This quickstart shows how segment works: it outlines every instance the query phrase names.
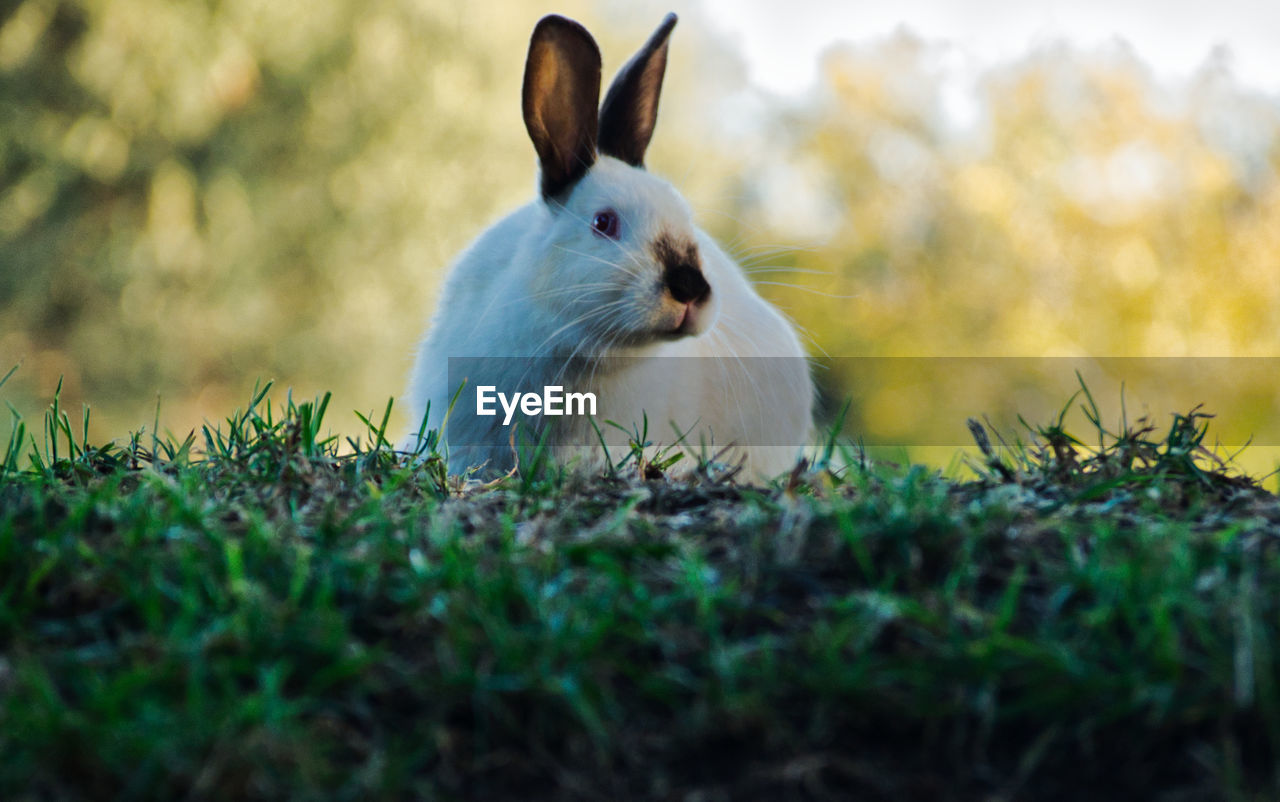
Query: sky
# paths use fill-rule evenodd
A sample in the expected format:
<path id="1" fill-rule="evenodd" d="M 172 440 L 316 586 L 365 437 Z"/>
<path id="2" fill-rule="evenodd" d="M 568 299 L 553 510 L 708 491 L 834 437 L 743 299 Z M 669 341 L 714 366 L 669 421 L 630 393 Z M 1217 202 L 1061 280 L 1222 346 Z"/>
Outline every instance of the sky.
<path id="1" fill-rule="evenodd" d="M 1232 74 L 1243 84 L 1271 94 L 1280 94 L 1280 0 L 906 0 L 879 1 L 799 0 L 703 0 L 710 23 L 738 45 L 750 64 L 752 82 L 765 89 L 782 94 L 800 94 L 814 82 L 818 55 L 838 41 L 864 42 L 882 38 L 904 27 L 927 40 L 947 45 L 959 81 L 990 65 L 1022 55 L 1037 44 L 1064 39 L 1081 48 L 1113 46 L 1117 38 L 1126 41 L 1161 79 L 1175 81 L 1191 76 L 1219 47 L 1226 46 Z"/>

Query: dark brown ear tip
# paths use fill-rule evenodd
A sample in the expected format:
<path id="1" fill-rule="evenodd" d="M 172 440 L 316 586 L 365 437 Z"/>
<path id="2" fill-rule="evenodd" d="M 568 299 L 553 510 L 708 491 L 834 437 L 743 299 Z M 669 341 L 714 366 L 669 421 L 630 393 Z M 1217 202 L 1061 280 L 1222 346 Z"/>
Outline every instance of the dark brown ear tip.
<path id="1" fill-rule="evenodd" d="M 599 54 L 598 45 L 587 29 L 575 20 L 556 14 L 547 14 L 536 23 L 531 38 L 531 45 L 545 40 L 561 38 L 575 39 L 583 44 L 587 45 L 589 50 Z"/>
<path id="2" fill-rule="evenodd" d="M 651 36 L 646 44 L 645 50 L 653 50 L 661 46 L 670 35 L 678 20 L 677 15 L 673 12 L 669 12 L 662 21 Z"/>
<path id="3" fill-rule="evenodd" d="M 547 17 L 540 18 L 534 28 L 534 37 L 560 31 L 575 33 L 580 36 L 591 37 L 590 33 L 576 20 L 556 14 L 548 14 Z"/>
<path id="4" fill-rule="evenodd" d="M 581 29 L 585 30 L 581 24 L 571 19 L 558 14 L 548 14 L 539 19 L 534 28 L 534 33 L 557 27 L 571 29 Z"/>

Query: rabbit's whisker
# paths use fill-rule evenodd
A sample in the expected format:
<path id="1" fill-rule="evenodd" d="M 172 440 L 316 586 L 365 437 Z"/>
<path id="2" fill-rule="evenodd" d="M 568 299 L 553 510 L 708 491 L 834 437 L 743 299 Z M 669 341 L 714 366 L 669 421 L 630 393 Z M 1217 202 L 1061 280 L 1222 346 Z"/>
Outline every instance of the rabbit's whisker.
<path id="1" fill-rule="evenodd" d="M 640 274 L 619 263 L 615 262 L 587 253 L 574 250 L 561 245 L 554 245 L 553 247 L 571 254 L 584 257 L 591 260 L 614 268 L 637 278 L 641 278 Z"/>
<path id="2" fill-rule="evenodd" d="M 860 298 L 862 294 L 833 294 L 804 285 L 787 282 L 773 281 L 753 281 L 755 285 L 775 286 L 793 289 L 817 295 L 825 298 L 839 300 L 848 300 Z"/>

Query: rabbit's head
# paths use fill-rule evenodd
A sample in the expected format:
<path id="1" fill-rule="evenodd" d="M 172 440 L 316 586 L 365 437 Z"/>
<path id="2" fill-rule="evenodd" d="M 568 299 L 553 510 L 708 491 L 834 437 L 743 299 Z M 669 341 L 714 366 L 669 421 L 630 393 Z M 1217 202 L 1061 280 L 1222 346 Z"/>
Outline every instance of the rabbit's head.
<path id="1" fill-rule="evenodd" d="M 670 13 L 643 47 L 619 72 L 598 110 L 602 58 L 594 39 L 579 23 L 556 15 L 544 17 L 533 31 L 524 79 L 523 108 L 525 124 L 539 158 L 542 231 L 532 262 L 528 299 L 549 318 L 564 322 L 562 342 L 593 343 L 592 352 L 608 346 L 633 346 L 701 334 L 714 323 L 719 305 L 713 260 L 704 258 L 688 204 L 669 184 L 644 170 L 643 158 L 654 129 L 666 60 L 668 39 L 677 17 Z"/>

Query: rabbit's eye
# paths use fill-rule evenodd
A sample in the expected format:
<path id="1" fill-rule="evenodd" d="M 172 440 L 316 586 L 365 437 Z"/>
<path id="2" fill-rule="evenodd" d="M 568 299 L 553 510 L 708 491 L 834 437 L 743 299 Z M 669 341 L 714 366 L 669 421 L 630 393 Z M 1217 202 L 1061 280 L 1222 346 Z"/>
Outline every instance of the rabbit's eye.
<path id="1" fill-rule="evenodd" d="M 617 239 L 619 235 L 619 218 L 617 213 L 611 209 L 606 209 L 597 212 L 593 219 L 592 223 L 593 231 L 598 235 L 613 239 Z"/>

